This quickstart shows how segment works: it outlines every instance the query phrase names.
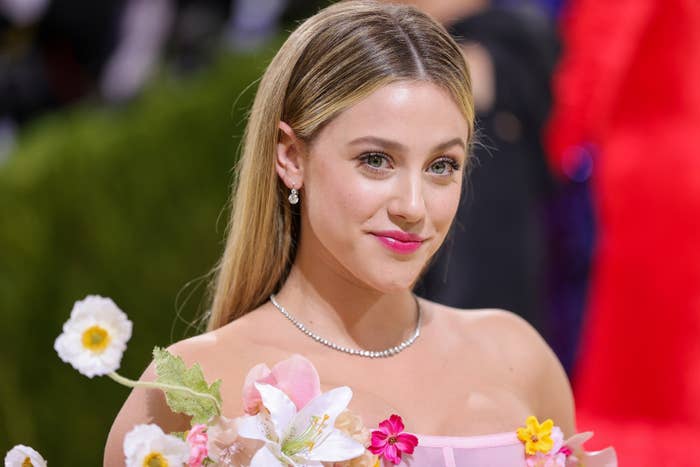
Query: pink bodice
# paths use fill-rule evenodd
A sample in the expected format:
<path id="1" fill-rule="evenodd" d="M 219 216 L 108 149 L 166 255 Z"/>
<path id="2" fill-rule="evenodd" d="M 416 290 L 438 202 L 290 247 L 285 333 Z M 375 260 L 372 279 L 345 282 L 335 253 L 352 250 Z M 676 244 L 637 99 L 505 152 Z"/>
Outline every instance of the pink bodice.
<path id="1" fill-rule="evenodd" d="M 417 435 L 419 443 L 412 455 L 403 455 L 400 466 L 405 467 L 527 467 L 524 445 L 517 437 L 515 432 L 502 433 L 486 435 L 464 437 Z M 617 467 L 617 460 L 613 449 L 609 448 L 602 451 L 587 454 L 585 463 L 586 467 Z"/>
<path id="2" fill-rule="evenodd" d="M 497 467 L 516 467 L 526 466 L 524 448 L 514 432 L 497 434 L 465 437 L 432 436 L 418 435 L 419 443 L 412 456 L 403 456 L 401 466 L 420 467 L 460 467 L 464 466 Z"/>

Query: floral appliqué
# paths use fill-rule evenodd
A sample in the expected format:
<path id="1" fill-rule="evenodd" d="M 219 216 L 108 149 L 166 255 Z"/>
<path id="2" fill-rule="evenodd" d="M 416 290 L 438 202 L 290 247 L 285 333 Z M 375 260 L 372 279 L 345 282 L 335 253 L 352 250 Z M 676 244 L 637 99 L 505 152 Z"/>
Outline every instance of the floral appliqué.
<path id="1" fill-rule="evenodd" d="M 548 419 L 541 423 L 533 415 L 526 419 L 526 426 L 517 429 L 517 437 L 524 444 L 526 465 L 530 467 L 612 467 L 617 466 L 617 459 L 614 449 L 610 448 L 594 452 L 586 452 L 582 445 L 593 436 L 591 432 L 578 433 L 565 441 L 561 428 L 554 425 L 552 420 Z"/>
<path id="2" fill-rule="evenodd" d="M 403 453 L 412 454 L 415 448 L 418 444 L 418 439 L 415 435 L 404 432 L 405 427 L 401 417 L 393 413 L 389 419 L 382 421 L 379 425 L 379 429 L 371 432 L 371 444 L 368 449 L 374 454 L 394 464 L 399 464 Z"/>

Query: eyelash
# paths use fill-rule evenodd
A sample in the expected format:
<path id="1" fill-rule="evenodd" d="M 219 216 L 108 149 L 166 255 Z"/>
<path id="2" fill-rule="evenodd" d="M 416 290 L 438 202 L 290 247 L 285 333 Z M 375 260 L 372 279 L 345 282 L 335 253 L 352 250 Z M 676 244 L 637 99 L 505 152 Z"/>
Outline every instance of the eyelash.
<path id="1" fill-rule="evenodd" d="M 390 162 L 391 160 L 390 156 L 384 152 L 374 151 L 363 154 L 359 159 L 363 163 L 365 168 L 375 173 L 380 173 L 384 170 L 382 169 L 370 166 L 368 163 L 369 158 L 373 156 L 381 156 L 384 161 Z M 435 174 L 439 176 L 446 176 L 451 175 L 461 169 L 461 164 L 453 158 L 448 156 L 442 156 L 431 163 L 431 166 L 439 162 L 444 162 L 449 166 L 450 170 L 447 175 Z"/>

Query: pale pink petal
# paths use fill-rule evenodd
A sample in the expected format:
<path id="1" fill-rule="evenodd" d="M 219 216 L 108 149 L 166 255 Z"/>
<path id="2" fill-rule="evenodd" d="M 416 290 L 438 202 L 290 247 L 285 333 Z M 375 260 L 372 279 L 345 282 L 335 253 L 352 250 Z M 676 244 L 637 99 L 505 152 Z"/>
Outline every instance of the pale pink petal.
<path id="1" fill-rule="evenodd" d="M 562 430 L 557 426 L 553 426 L 550 437 L 553 441 L 553 445 L 552 449 L 548 452 L 552 454 L 557 454 L 564 445 L 564 438 Z"/>
<path id="2" fill-rule="evenodd" d="M 617 467 L 618 463 L 616 453 L 611 446 L 600 451 L 588 452 L 583 453 L 580 457 L 581 465 L 585 465 L 587 467 Z"/>
<path id="3" fill-rule="evenodd" d="M 600 451 L 590 452 L 586 452 L 582 445 L 593 436 L 593 432 L 583 432 L 574 435 L 565 441 L 564 445 L 573 451 L 573 454 L 568 457 L 566 464 L 567 466 L 584 465 L 587 467 L 617 467 L 617 459 L 615 450 L 609 447 Z"/>
<path id="4" fill-rule="evenodd" d="M 310 401 L 321 394 L 320 379 L 316 369 L 310 361 L 301 355 L 295 354 L 273 366 L 272 373 L 276 381 L 275 386 L 287 394 L 289 398 L 293 401 L 299 411 Z"/>
<path id="5" fill-rule="evenodd" d="M 237 425 L 237 419 L 230 419 L 224 416 L 218 416 L 212 420 L 207 432 L 208 438 L 207 448 L 209 457 L 216 461 L 228 451 L 233 455 L 237 449 L 238 434 Z"/>
<path id="6" fill-rule="evenodd" d="M 587 441 L 592 438 L 593 432 L 588 431 L 588 432 L 577 433 L 565 441 L 564 445 L 570 447 L 574 452 L 581 448 L 583 444 Z"/>
<path id="7" fill-rule="evenodd" d="M 243 407 L 246 414 L 253 415 L 257 414 L 262 407 L 262 401 L 259 391 L 255 388 L 254 383 L 259 382 L 276 386 L 276 381 L 270 369 L 264 364 L 258 364 L 249 371 L 245 379 L 242 393 Z"/>

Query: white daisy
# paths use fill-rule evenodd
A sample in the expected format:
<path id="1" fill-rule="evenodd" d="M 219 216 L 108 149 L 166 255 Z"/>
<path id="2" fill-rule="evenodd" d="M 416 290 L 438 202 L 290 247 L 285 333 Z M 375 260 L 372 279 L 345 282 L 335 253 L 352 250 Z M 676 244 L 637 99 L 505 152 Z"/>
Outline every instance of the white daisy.
<path id="1" fill-rule="evenodd" d="M 158 425 L 151 424 L 147 425 L 137 425 L 125 436 L 123 448 L 127 467 L 157 466 L 162 467 L 181 467 L 189 461 L 190 448 L 186 442 L 174 436 L 165 434 Z"/>
<path id="2" fill-rule="evenodd" d="M 94 295 L 89 295 L 84 300 L 76 302 L 73 307 L 70 319 L 63 325 L 63 332 L 55 341 L 54 348 L 63 361 L 69 363 L 82 374 L 91 378 L 96 375 L 104 375 L 114 372 L 119 368 L 122 356 L 132 332 L 132 323 L 128 319 L 125 313 L 121 311 L 111 299 Z"/>
<path id="3" fill-rule="evenodd" d="M 22 445 L 17 445 L 8 452 L 5 458 L 5 467 L 47 467 L 47 461 L 36 451 L 30 447 Z"/>

